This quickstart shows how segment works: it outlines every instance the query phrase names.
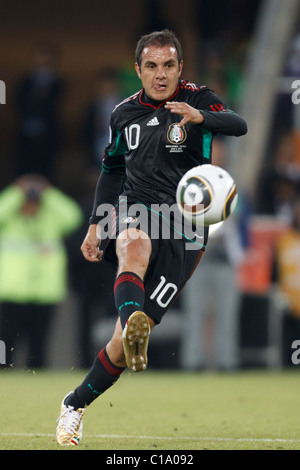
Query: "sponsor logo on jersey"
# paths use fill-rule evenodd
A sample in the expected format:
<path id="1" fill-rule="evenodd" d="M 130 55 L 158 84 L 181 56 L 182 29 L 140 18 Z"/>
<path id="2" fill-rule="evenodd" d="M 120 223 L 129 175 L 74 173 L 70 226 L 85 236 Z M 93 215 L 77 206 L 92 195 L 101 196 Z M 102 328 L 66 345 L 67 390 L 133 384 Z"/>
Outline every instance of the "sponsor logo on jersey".
<path id="1" fill-rule="evenodd" d="M 136 217 L 129 216 L 124 218 L 121 221 L 121 223 L 127 224 L 132 223 L 138 222 L 138 218 Z"/>
<path id="2" fill-rule="evenodd" d="M 154 118 L 150 120 L 147 124 L 147 126 L 155 126 L 159 125 L 159 121 L 158 121 L 157 117 L 154 117 Z"/>
<path id="3" fill-rule="evenodd" d="M 181 144 L 186 140 L 187 134 L 185 127 L 178 127 L 178 123 L 174 123 L 170 125 L 167 133 L 167 137 L 169 142 L 174 145 L 179 145 Z"/>

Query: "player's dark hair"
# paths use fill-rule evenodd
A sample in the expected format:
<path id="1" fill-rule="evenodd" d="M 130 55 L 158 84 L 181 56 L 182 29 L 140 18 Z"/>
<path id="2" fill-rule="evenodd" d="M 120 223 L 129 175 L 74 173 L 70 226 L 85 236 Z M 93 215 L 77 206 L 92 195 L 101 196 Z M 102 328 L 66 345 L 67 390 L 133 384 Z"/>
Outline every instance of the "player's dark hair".
<path id="1" fill-rule="evenodd" d="M 171 30 L 165 29 L 161 31 L 156 31 L 142 36 L 139 40 L 137 44 L 135 53 L 136 61 L 139 67 L 141 66 L 142 57 L 142 53 L 145 47 L 151 45 L 160 47 L 169 46 L 174 46 L 177 52 L 178 58 L 178 63 L 182 62 L 182 48 L 180 43 L 178 39 L 174 33 Z"/>

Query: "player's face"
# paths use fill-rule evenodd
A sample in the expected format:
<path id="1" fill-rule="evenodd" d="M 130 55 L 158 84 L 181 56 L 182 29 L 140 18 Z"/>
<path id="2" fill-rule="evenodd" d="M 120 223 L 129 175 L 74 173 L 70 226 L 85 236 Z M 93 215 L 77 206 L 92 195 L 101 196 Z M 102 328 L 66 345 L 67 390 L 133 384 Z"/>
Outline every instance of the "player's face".
<path id="1" fill-rule="evenodd" d="M 164 101 L 173 95 L 176 90 L 178 84 L 178 80 L 181 74 L 183 63 L 178 64 L 178 55 L 175 47 L 171 46 L 158 47 L 156 46 L 149 46 L 144 48 L 142 55 L 141 66 L 135 65 L 136 71 L 141 80 L 146 93 L 149 97 L 157 101 Z"/>

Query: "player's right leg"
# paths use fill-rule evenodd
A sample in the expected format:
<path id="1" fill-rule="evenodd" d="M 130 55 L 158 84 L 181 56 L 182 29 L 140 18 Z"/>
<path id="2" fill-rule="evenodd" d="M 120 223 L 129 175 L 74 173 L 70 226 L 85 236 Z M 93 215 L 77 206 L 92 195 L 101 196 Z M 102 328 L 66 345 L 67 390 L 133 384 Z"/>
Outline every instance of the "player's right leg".
<path id="1" fill-rule="evenodd" d="M 151 321 L 143 311 L 136 311 L 130 316 L 122 333 L 123 345 L 127 366 L 134 372 L 139 372 L 144 370 L 147 368 L 148 360 L 147 352 L 148 348 L 149 337 L 151 329 Z"/>
<path id="2" fill-rule="evenodd" d="M 147 356 L 148 342 L 151 329 L 155 323 L 147 317 L 143 310 L 145 296 L 144 277 L 149 265 L 149 262 L 152 250 L 152 244 L 148 235 L 135 227 L 130 227 L 121 231 L 116 241 L 116 253 L 118 260 L 118 270 L 114 288 L 115 302 L 120 318 L 120 322 L 123 330 L 122 334 L 123 346 L 127 367 L 134 372 L 142 371 L 146 369 L 148 361 Z"/>
<path id="3" fill-rule="evenodd" d="M 147 351 L 150 331 L 155 325 L 152 319 L 149 318 L 144 312 L 136 311 L 130 316 L 124 329 L 122 327 L 120 319 L 118 319 L 113 337 L 106 347 L 106 350 L 113 363 L 123 367 L 127 367 L 134 372 L 145 370 L 147 366 Z"/>

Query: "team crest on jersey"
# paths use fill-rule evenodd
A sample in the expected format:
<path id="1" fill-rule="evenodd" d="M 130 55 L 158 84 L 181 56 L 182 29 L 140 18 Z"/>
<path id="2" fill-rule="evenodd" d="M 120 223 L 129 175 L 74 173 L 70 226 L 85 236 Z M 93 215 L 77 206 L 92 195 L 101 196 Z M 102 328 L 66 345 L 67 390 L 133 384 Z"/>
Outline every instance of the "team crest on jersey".
<path id="1" fill-rule="evenodd" d="M 178 123 L 174 123 L 170 125 L 167 133 L 167 137 L 169 142 L 174 145 L 179 145 L 181 144 L 186 140 L 187 134 L 185 127 L 178 127 Z"/>
<path id="2" fill-rule="evenodd" d="M 132 223 L 134 223 L 138 221 L 138 218 L 136 217 L 129 216 L 124 218 L 121 221 L 121 223 L 127 224 Z"/>

